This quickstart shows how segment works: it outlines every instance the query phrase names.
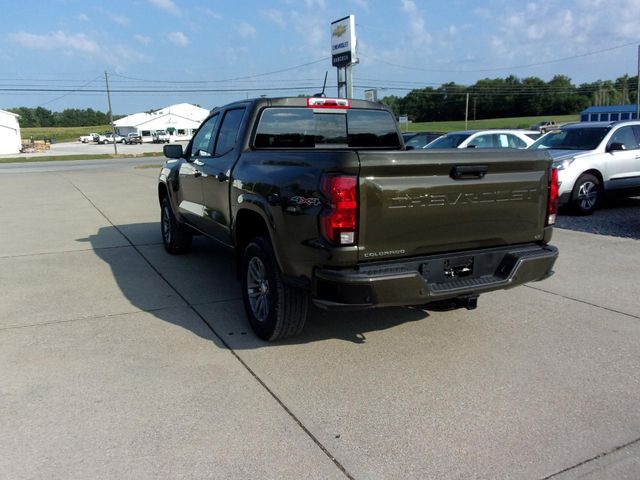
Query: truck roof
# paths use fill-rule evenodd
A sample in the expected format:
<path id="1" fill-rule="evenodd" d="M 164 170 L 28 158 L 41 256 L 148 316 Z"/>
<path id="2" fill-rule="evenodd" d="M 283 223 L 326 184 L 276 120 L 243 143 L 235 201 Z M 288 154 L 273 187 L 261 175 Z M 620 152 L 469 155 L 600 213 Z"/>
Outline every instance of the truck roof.
<path id="1" fill-rule="evenodd" d="M 272 106 L 279 107 L 308 107 L 308 98 L 327 98 L 325 97 L 277 97 L 269 98 L 263 97 L 251 99 L 241 100 L 220 107 L 216 107 L 210 111 L 213 112 L 223 108 L 228 108 L 234 106 L 248 106 L 250 105 L 259 108 Z M 364 100 L 354 99 L 347 99 L 351 108 L 385 110 L 389 110 L 389 107 L 381 103 Z M 330 97 L 326 99 L 329 100 L 338 97 Z"/>

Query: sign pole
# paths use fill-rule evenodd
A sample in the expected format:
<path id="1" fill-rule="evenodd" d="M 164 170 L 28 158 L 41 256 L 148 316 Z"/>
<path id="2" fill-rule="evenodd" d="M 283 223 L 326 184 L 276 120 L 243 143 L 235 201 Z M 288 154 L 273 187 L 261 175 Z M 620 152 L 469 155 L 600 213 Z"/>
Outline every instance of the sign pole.
<path id="1" fill-rule="evenodd" d="M 638 63 L 637 84 L 637 89 L 636 108 L 636 119 L 640 119 L 640 44 L 638 47 Z"/>

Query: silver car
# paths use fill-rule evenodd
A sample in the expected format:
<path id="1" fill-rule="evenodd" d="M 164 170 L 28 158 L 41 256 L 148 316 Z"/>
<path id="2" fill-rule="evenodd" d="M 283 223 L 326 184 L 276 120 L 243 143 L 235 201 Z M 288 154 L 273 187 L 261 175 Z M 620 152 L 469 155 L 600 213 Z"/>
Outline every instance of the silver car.
<path id="1" fill-rule="evenodd" d="M 538 140 L 529 148 L 534 149 L 547 149 L 554 160 L 553 165 L 558 168 L 560 205 L 570 205 L 577 214 L 588 215 L 597 209 L 605 193 L 616 193 L 629 196 L 640 194 L 640 120 L 615 122 L 586 122 L 570 124 L 549 132 Z"/>

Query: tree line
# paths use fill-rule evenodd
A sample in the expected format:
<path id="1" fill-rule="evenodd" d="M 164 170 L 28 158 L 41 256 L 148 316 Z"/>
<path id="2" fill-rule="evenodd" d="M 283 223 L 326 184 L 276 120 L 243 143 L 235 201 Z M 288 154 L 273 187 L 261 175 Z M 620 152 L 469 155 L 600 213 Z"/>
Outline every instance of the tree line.
<path id="1" fill-rule="evenodd" d="M 467 111 L 469 120 L 527 116 L 576 114 L 590 106 L 599 105 L 618 105 L 636 103 L 638 78 L 625 75 L 613 81 L 599 81 L 574 85 L 569 77 L 562 75 L 555 75 L 548 83 L 537 77 L 518 78 L 512 75 L 505 78 L 483 79 L 470 86 L 460 85 L 453 82 L 443 84 L 437 88 L 428 87 L 411 90 L 405 97 L 387 96 L 380 101 L 390 106 L 396 115 L 408 115 L 410 120 L 416 122 L 463 120 Z"/>
<path id="2" fill-rule="evenodd" d="M 21 127 L 25 128 L 38 127 L 67 127 L 90 126 L 106 125 L 110 123 L 108 113 L 97 111 L 91 108 L 83 109 L 66 109 L 61 112 L 54 112 L 42 107 L 32 108 L 22 107 L 7 109 L 9 111 L 20 115 L 19 122 Z M 114 116 L 114 120 L 122 117 L 120 116 Z"/>

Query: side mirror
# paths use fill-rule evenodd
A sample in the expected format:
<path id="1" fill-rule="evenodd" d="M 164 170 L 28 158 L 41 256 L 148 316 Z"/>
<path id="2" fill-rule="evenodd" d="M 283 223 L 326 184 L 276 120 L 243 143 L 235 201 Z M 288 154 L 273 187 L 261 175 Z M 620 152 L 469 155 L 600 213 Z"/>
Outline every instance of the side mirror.
<path id="1" fill-rule="evenodd" d="M 415 148 L 415 147 L 407 145 L 405 147 L 406 150 L 414 150 Z"/>
<path id="2" fill-rule="evenodd" d="M 619 151 L 623 151 L 627 149 L 623 143 L 615 142 L 613 142 L 608 145 L 606 149 L 607 152 Z"/>
<path id="3" fill-rule="evenodd" d="M 178 159 L 182 158 L 183 154 L 183 150 L 182 145 L 169 144 L 163 146 L 163 152 L 166 157 L 172 159 Z"/>

